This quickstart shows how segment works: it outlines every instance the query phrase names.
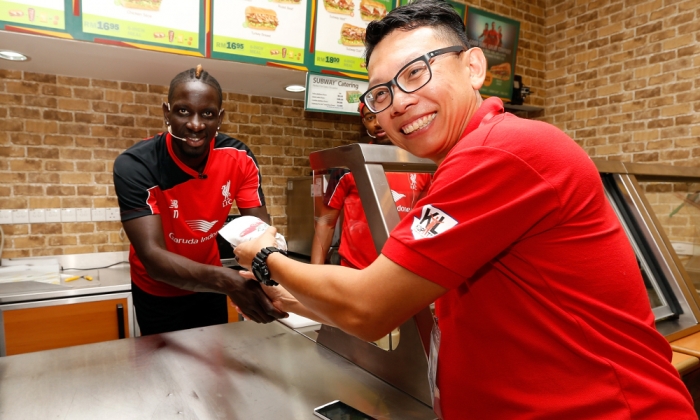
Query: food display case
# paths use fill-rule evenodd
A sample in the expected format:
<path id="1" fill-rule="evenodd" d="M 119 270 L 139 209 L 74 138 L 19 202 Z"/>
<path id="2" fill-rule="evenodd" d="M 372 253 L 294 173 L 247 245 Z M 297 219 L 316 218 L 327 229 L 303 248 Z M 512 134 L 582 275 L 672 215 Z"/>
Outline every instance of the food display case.
<path id="1" fill-rule="evenodd" d="M 607 161 L 596 161 L 607 196 L 624 228 L 637 256 L 658 330 L 671 342 L 698 332 L 700 315 L 698 293 L 700 287 L 700 170 L 659 165 L 646 165 Z M 400 221 L 385 172 L 435 172 L 436 166 L 432 161 L 417 158 L 394 146 L 355 144 L 312 153 L 309 160 L 315 177 L 323 177 L 336 168 L 346 168 L 353 174 L 376 249 L 381 250 L 391 230 Z M 426 404 L 430 404 L 428 389 L 426 351 L 432 326 L 432 315 L 428 307 L 400 327 L 400 340 L 387 351 L 348 335 L 335 328 L 322 326 L 318 336 L 318 342 Z M 675 353 L 674 360 L 688 358 L 685 354 Z"/>
<path id="2" fill-rule="evenodd" d="M 700 208 L 695 201 L 700 187 L 700 171 L 694 168 L 636 164 L 607 161 L 596 161 L 610 202 L 617 214 L 634 248 L 645 283 L 658 330 L 670 341 L 692 334 L 700 330 L 698 323 L 700 316 L 697 290 L 700 286 L 700 278 L 696 269 L 700 255 Z"/>
<path id="3" fill-rule="evenodd" d="M 317 152 L 310 154 L 310 162 L 314 175 L 314 185 L 328 185 L 323 179 L 333 170 L 345 168 L 353 174 L 376 250 L 381 250 L 391 231 L 399 222 L 399 216 L 385 172 L 433 173 L 437 167 L 432 161 L 418 158 L 394 146 L 355 144 Z M 336 328 L 322 325 L 316 341 L 427 405 L 431 405 L 427 373 L 427 357 L 433 318 L 429 308 L 425 308 L 387 337 L 389 341 L 388 346 L 383 348 L 373 343 L 369 343 L 349 335 Z M 322 188 L 317 188 L 313 198 L 321 200 Z"/>

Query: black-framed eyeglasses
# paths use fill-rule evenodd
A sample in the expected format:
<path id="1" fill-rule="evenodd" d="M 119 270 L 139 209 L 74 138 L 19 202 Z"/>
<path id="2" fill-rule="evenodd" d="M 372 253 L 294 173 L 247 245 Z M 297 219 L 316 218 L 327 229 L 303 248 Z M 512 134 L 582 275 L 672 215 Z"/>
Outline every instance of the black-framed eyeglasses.
<path id="1" fill-rule="evenodd" d="M 427 53 L 413 60 L 404 66 L 391 81 L 371 87 L 359 98 L 368 108 L 371 112 L 376 114 L 385 110 L 393 103 L 394 95 L 392 85 L 396 86 L 402 91 L 406 93 L 412 93 L 424 87 L 432 78 L 432 72 L 430 64 L 431 60 L 440 55 L 453 52 L 460 53 L 468 49 L 464 46 L 458 45 L 435 50 Z"/>

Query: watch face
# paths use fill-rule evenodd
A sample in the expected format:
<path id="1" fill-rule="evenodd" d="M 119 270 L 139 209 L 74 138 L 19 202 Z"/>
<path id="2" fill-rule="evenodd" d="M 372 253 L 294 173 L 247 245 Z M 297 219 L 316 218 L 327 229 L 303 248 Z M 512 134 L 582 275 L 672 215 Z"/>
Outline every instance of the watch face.
<path id="1" fill-rule="evenodd" d="M 254 275 L 257 280 L 265 285 L 265 282 L 269 280 L 270 273 L 264 261 L 262 261 L 256 256 L 251 267 Z"/>
<path id="2" fill-rule="evenodd" d="M 264 282 L 264 280 L 261 276 L 261 274 L 258 268 L 259 267 L 254 266 L 252 269 L 252 271 L 256 279 L 260 282 Z"/>

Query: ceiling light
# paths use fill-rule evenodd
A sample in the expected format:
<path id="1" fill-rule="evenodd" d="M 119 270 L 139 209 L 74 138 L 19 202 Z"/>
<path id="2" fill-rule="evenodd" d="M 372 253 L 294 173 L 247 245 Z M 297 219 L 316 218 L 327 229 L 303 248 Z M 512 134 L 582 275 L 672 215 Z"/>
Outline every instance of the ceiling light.
<path id="1" fill-rule="evenodd" d="M 12 61 L 25 61 L 29 60 L 29 58 L 23 54 L 12 51 L 6 50 L 1 50 L 0 53 L 0 58 Z"/>
<path id="2" fill-rule="evenodd" d="M 285 90 L 291 92 L 303 92 L 307 89 L 303 86 L 299 85 L 290 85 L 286 87 L 285 86 Z"/>

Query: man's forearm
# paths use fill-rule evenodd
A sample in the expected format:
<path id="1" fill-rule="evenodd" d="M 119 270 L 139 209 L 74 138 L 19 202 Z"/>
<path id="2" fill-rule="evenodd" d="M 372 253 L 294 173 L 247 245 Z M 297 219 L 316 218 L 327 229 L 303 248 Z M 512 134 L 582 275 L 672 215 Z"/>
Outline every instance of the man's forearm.
<path id="1" fill-rule="evenodd" d="M 181 289 L 196 292 L 209 292 L 226 293 L 226 277 L 222 271 L 227 268 L 199 263 L 165 250 L 154 249 L 144 255 L 138 254 L 151 278 Z M 229 275 L 235 274 L 231 269 L 232 273 L 225 272 Z"/>
<path id="2" fill-rule="evenodd" d="M 285 312 L 291 312 L 301 316 L 315 321 L 323 324 L 332 326 L 336 326 L 334 323 L 325 317 L 319 314 L 315 313 L 305 306 L 295 298 L 290 295 L 279 298 L 281 305 L 279 309 Z"/>
<path id="3" fill-rule="evenodd" d="M 385 335 L 395 327 L 391 321 L 378 317 L 372 302 L 371 294 L 366 290 L 360 293 L 357 286 L 360 281 L 361 271 L 350 268 L 332 265 L 309 265 L 298 262 L 278 254 L 271 254 L 268 258 L 268 264 L 275 280 L 281 284 L 295 297 L 305 314 L 297 312 L 300 306 L 285 305 L 284 309 L 319 321 L 325 324 L 337 326 L 345 331 L 368 341 L 373 341 Z"/>
<path id="4" fill-rule="evenodd" d="M 310 260 L 311 264 L 324 264 L 328 253 L 334 232 L 334 228 L 324 223 L 315 223 L 315 229 L 314 236 L 312 241 L 311 258 Z"/>

